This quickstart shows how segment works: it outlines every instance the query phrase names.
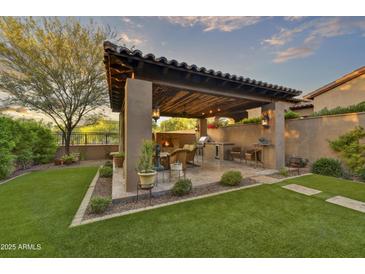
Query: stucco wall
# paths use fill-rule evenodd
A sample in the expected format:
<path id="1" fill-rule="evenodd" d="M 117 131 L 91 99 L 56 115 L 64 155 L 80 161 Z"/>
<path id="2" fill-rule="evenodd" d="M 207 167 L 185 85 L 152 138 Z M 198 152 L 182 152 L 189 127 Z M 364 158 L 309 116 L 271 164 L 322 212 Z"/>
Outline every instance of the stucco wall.
<path id="1" fill-rule="evenodd" d="M 365 128 L 365 113 L 359 113 L 355 114 L 346 114 L 318 117 L 313 117 L 301 119 L 286 120 L 285 125 L 285 155 L 287 160 L 289 157 L 296 156 L 306 158 L 311 162 L 323 157 L 331 157 L 338 158 L 338 155 L 331 150 L 328 144 L 328 140 L 332 140 L 337 138 L 341 135 L 353 129 L 357 126 L 361 126 Z M 208 129 L 208 135 L 215 141 L 233 142 L 237 146 L 244 148 L 251 148 L 253 143 L 257 143 L 257 139 L 265 135 L 261 125 L 237 125 L 229 127 L 214 129 Z"/>
<path id="2" fill-rule="evenodd" d="M 360 102 L 365 101 L 365 75 L 362 75 L 343 84 L 314 98 L 314 112 L 318 111 L 326 107 L 330 109 L 340 106 L 343 107 L 356 104 Z"/>
<path id="3" fill-rule="evenodd" d="M 102 145 L 74 145 L 70 147 L 71 154 L 72 153 L 80 153 L 83 160 L 100 160 L 109 158 L 110 151 L 111 152 L 119 151 L 118 150 L 118 145 L 110 145 L 104 144 Z M 56 158 L 60 158 L 64 153 L 64 146 L 62 146 L 57 149 L 56 156 Z"/>
<path id="4" fill-rule="evenodd" d="M 286 125 L 285 139 L 286 143 L 286 156 L 298 156 L 306 158 L 312 162 L 321 157 L 338 157 L 330 148 L 328 144 L 328 140 L 332 140 L 345 133 L 351 130 L 356 126 L 361 126 L 365 127 L 365 113 L 359 113 L 357 114 L 347 114 L 307 118 L 303 119 L 287 120 Z"/>

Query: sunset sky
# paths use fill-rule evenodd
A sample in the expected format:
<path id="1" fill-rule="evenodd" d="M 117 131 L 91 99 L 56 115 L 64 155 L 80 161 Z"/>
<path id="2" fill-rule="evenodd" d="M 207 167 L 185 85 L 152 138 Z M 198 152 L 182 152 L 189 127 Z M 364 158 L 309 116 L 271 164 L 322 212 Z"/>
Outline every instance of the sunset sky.
<path id="1" fill-rule="evenodd" d="M 153 53 L 157 57 L 162 56 L 191 64 L 272 83 L 302 90 L 304 94 L 320 87 L 355 69 L 365 65 L 365 17 L 80 17 L 81 22 L 87 22 L 92 18 L 96 23 L 111 27 L 116 34 L 119 44 L 137 48 L 145 53 Z"/>

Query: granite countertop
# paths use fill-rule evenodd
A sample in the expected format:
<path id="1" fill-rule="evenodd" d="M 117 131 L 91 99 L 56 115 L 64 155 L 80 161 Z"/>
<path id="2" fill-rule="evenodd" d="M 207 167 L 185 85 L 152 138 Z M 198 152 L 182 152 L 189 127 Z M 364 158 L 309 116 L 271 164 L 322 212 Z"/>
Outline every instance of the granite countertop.
<path id="1" fill-rule="evenodd" d="M 234 143 L 228 142 L 208 142 L 205 144 L 216 145 L 234 145 Z"/>

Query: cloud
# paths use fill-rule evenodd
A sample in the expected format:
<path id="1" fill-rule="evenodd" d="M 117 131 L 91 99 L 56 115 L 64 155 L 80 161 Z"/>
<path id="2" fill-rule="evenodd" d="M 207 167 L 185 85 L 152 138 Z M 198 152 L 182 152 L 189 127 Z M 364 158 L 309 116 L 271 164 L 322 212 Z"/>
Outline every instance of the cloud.
<path id="1" fill-rule="evenodd" d="M 288 60 L 307 57 L 313 54 L 321 45 L 324 40 L 334 37 L 342 36 L 348 34 L 359 32 L 360 35 L 365 31 L 365 19 L 362 17 L 349 18 L 343 17 L 323 17 L 321 18 L 315 18 L 308 21 L 304 22 L 293 28 L 284 28 L 269 38 L 263 40 L 262 44 L 273 46 L 277 48 L 282 48 L 290 43 L 297 45 L 292 45 L 288 48 L 285 48 L 275 52 L 275 57 L 273 61 L 276 63 L 282 63 Z"/>
<path id="2" fill-rule="evenodd" d="M 239 16 L 186 16 L 182 17 L 172 16 L 162 17 L 170 22 L 170 23 L 177 24 L 183 27 L 192 27 L 196 25 L 199 25 L 203 27 L 203 31 L 210 31 L 217 30 L 225 32 L 229 32 L 246 27 L 252 25 L 256 24 L 262 20 L 262 17 L 247 16 L 243 17 Z"/>
<path id="3" fill-rule="evenodd" d="M 297 48 L 289 48 L 285 50 L 281 51 L 277 53 L 275 59 L 272 61 L 275 63 L 282 63 L 287 61 L 291 59 L 305 58 L 306 57 L 312 55 L 314 50 L 312 48 L 304 47 L 299 47 Z"/>
<path id="4" fill-rule="evenodd" d="M 118 42 L 120 42 L 127 45 L 132 46 L 137 46 L 145 42 L 145 40 L 141 38 L 137 37 L 131 37 L 133 36 L 126 34 L 128 33 L 122 33 L 118 35 Z"/>
<path id="5" fill-rule="evenodd" d="M 306 17 L 304 16 L 287 16 L 283 18 L 285 19 L 283 20 L 290 21 L 299 21 L 303 19 L 304 18 Z"/>

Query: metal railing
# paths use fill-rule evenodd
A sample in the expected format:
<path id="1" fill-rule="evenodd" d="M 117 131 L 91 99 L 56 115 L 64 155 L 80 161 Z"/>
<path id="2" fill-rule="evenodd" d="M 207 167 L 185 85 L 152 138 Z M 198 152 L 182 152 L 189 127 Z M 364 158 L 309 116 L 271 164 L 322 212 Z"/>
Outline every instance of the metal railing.
<path id="1" fill-rule="evenodd" d="M 119 134 L 116 132 L 89 132 L 85 133 L 79 132 L 73 132 L 71 135 L 71 139 L 70 144 L 73 145 L 80 145 L 101 144 L 118 144 L 119 142 Z M 56 132 L 58 133 L 54 133 L 58 145 L 63 145 L 65 144 L 65 140 L 64 136 L 62 132 Z"/>

